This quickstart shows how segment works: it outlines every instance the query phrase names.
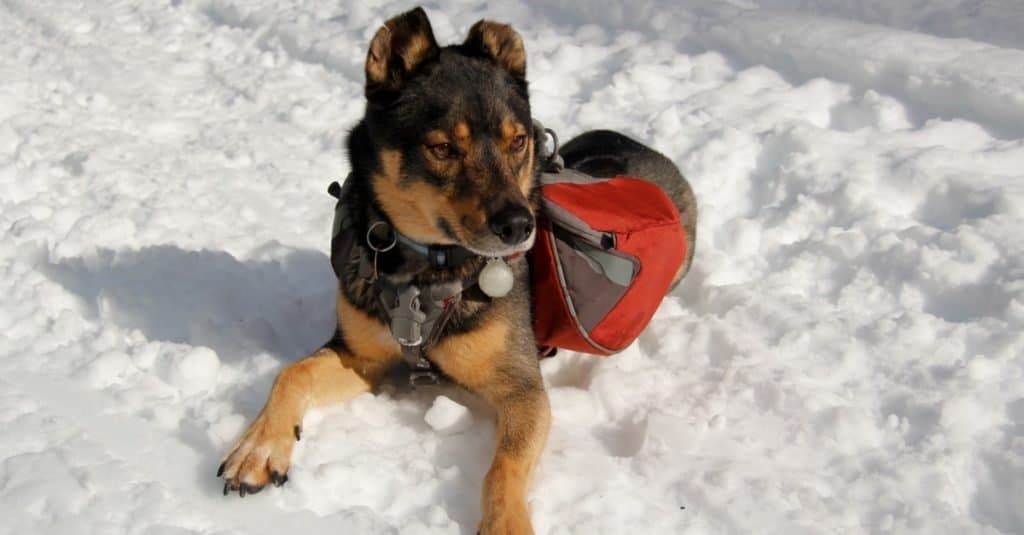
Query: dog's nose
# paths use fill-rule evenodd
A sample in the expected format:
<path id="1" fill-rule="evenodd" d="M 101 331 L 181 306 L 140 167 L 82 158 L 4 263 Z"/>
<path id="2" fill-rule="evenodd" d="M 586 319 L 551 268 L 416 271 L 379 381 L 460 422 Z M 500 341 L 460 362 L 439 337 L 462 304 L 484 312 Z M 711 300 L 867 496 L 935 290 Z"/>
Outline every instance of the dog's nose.
<path id="1" fill-rule="evenodd" d="M 499 237 L 504 244 L 515 245 L 522 243 L 532 234 L 534 227 L 534 218 L 526 207 L 518 204 L 508 204 L 496 214 L 490 218 L 490 227 L 493 233 Z"/>

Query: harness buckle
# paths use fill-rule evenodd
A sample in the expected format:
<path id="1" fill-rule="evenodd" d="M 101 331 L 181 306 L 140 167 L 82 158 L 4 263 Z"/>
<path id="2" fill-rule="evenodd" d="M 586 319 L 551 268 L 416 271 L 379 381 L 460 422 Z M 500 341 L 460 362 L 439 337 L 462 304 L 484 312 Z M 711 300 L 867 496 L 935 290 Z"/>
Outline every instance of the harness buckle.
<path id="1" fill-rule="evenodd" d="M 391 331 L 400 345 L 410 347 L 420 346 L 423 342 L 422 327 L 428 316 L 422 311 L 419 299 L 420 291 L 415 285 L 405 285 L 399 289 L 395 306 L 389 311 L 391 319 Z"/>

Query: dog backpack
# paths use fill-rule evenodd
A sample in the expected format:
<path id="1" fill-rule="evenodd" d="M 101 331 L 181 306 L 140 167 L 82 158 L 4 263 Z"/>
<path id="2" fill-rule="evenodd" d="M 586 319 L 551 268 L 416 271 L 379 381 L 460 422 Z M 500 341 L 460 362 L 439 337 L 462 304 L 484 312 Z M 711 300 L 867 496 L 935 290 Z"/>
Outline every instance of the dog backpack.
<path id="1" fill-rule="evenodd" d="M 665 192 L 651 182 L 631 177 L 595 178 L 567 168 L 551 173 L 542 173 L 540 181 L 542 202 L 535 245 L 529 254 L 531 269 L 535 335 L 542 355 L 558 348 L 600 355 L 610 355 L 624 349 L 636 339 L 648 324 L 684 262 L 688 245 L 677 208 Z"/>

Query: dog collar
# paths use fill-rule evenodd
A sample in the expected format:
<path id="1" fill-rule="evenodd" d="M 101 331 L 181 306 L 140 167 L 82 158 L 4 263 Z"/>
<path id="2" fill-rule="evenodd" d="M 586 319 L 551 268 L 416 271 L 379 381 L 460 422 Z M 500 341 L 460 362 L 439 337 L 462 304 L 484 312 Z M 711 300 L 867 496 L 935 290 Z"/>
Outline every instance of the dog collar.
<path id="1" fill-rule="evenodd" d="M 366 234 L 358 237 L 355 232 L 355 221 L 346 208 L 346 203 L 342 200 L 351 193 L 351 173 L 343 185 L 333 181 L 328 188 L 328 193 L 339 201 L 336 206 L 332 237 L 332 265 L 337 261 L 347 261 L 350 254 L 362 250 L 368 254 L 360 255 L 366 260 L 397 248 L 409 255 L 424 259 L 426 263 L 418 263 L 424 268 L 451 268 L 460 266 L 466 262 L 481 256 L 463 247 L 456 245 L 429 244 L 418 241 L 399 232 L 389 220 L 372 204 L 368 204 L 367 220 L 368 224 Z M 334 242 L 338 243 L 344 251 L 335 251 Z M 337 274 L 339 266 L 334 265 Z M 376 266 L 371 264 L 372 268 L 376 271 Z"/>
<path id="2" fill-rule="evenodd" d="M 473 258 L 481 256 L 460 246 L 454 245 L 448 245 L 426 244 L 412 239 L 402 234 L 392 227 L 397 243 L 406 250 L 414 253 L 426 259 L 432 267 L 441 268 L 456 267 Z"/>

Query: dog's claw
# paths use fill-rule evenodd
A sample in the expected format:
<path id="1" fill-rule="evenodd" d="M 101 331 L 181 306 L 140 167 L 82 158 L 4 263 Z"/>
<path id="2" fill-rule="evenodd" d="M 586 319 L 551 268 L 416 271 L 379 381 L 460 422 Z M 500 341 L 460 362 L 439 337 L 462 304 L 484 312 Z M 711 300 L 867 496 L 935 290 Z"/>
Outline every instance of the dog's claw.
<path id="1" fill-rule="evenodd" d="M 221 463 L 217 471 L 216 475 L 218 478 L 222 476 L 225 470 L 226 466 L 226 461 Z"/>
<path id="2" fill-rule="evenodd" d="M 293 429 L 296 441 L 300 441 L 301 439 L 301 429 L 299 425 L 295 425 Z"/>
<path id="3" fill-rule="evenodd" d="M 287 474 L 281 474 L 275 471 L 271 471 L 270 480 L 276 487 L 281 487 L 284 483 L 288 481 L 288 477 Z"/>
<path id="4" fill-rule="evenodd" d="M 223 488 L 223 496 L 227 496 L 230 490 L 230 482 L 226 481 Z"/>
<path id="5" fill-rule="evenodd" d="M 240 483 L 239 490 L 240 496 L 244 498 L 248 494 L 257 494 L 265 487 L 261 486 L 251 485 L 244 483 Z"/>

